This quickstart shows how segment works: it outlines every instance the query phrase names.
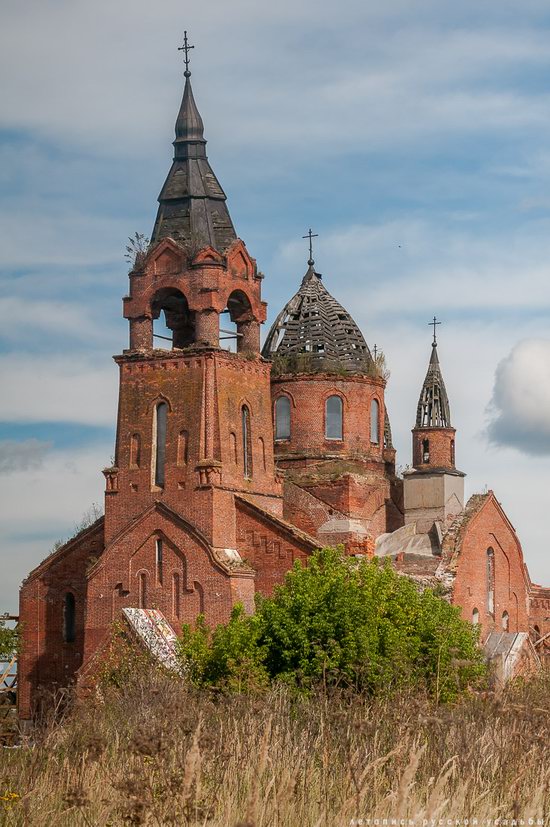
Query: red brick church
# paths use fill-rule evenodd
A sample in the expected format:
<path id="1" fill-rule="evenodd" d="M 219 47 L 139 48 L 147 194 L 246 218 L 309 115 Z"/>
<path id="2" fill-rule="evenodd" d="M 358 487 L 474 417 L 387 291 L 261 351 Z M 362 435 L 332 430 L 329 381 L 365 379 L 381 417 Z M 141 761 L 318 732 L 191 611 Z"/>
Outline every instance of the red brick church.
<path id="1" fill-rule="evenodd" d="M 455 436 L 435 338 L 413 430 L 413 469 L 398 477 L 385 396 L 384 358 L 371 351 L 352 317 L 327 290 L 311 256 L 299 289 L 275 319 L 261 351 L 259 330 L 268 313 L 261 296 L 262 274 L 233 227 L 224 192 L 207 159 L 203 125 L 186 71 L 185 90 L 177 118 L 173 162 L 159 197 L 159 207 L 149 249 L 136 257 L 123 307 L 129 326 L 129 347 L 116 357 L 120 381 L 114 466 L 105 470 L 105 515 L 45 559 L 24 581 L 19 600 L 24 643 L 19 661 L 19 710 L 22 720 L 31 718 L 39 689 L 67 685 L 84 674 L 109 637 L 111 626 L 125 608 L 158 609 L 175 632 L 202 612 L 210 624 L 226 621 L 236 602 L 253 611 L 255 592 L 269 594 L 297 558 L 305 561 L 316 547 L 342 543 L 349 554 L 390 556 L 397 568 L 425 585 L 440 584 L 451 601 L 461 606 L 465 618 L 481 625 L 482 641 L 505 659 L 531 646 L 531 659 L 543 653 L 550 630 L 550 590 L 531 584 L 517 535 L 492 491 L 464 502 L 464 474 L 455 467 Z M 172 342 L 154 337 L 154 321 L 162 314 Z M 235 353 L 224 348 L 227 335 L 237 341 Z"/>

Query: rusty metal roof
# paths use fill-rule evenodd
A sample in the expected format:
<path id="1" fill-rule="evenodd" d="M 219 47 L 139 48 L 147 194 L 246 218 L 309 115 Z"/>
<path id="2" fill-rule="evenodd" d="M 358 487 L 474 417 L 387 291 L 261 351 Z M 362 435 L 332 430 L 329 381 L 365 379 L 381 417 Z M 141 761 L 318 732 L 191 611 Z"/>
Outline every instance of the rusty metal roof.
<path id="1" fill-rule="evenodd" d="M 159 197 L 159 207 L 153 231 L 151 242 L 155 243 L 168 236 L 178 242 L 198 249 L 209 245 L 221 252 L 225 251 L 237 237 L 226 204 L 226 196 L 207 159 L 203 122 L 195 102 L 188 72 L 182 101 L 176 121 L 173 162 Z"/>
<path id="2" fill-rule="evenodd" d="M 309 363 L 314 370 L 343 370 L 353 373 L 374 373 L 374 361 L 361 331 L 351 316 L 324 287 L 320 276 L 310 264 L 299 289 L 278 315 L 269 332 L 262 351 L 263 356 L 268 358 L 307 354 Z"/>
<path id="3" fill-rule="evenodd" d="M 450 407 L 437 353 L 437 344 L 434 338 L 430 361 L 419 399 L 417 410 L 416 427 L 435 428 L 451 428 Z"/>

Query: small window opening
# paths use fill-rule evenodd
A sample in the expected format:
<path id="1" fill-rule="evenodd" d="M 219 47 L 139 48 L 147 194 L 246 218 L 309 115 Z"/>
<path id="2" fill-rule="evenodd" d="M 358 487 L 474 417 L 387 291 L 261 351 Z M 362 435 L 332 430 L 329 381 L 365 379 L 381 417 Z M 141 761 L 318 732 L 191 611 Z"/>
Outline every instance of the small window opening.
<path id="1" fill-rule="evenodd" d="M 154 483 L 157 487 L 163 488 L 165 484 L 165 464 L 166 452 L 167 422 L 168 406 L 165 402 L 161 402 L 155 407 L 154 416 L 153 449 L 154 453 L 154 471 L 153 475 Z"/>
<path id="2" fill-rule="evenodd" d="M 173 616 L 179 619 L 180 617 L 180 577 L 179 573 L 174 573 L 172 583 L 172 590 L 173 612 Z"/>
<path id="3" fill-rule="evenodd" d="M 425 438 L 422 442 L 422 459 L 423 463 L 429 463 L 430 459 L 429 440 Z"/>
<path id="4" fill-rule="evenodd" d="M 249 409 L 246 405 L 241 408 L 242 439 L 243 461 L 244 478 L 252 478 L 252 458 L 250 418 L 250 413 Z"/>
<path id="5" fill-rule="evenodd" d="M 475 607 L 472 612 L 472 624 L 474 625 L 478 625 L 479 623 L 479 610 Z"/>
<path id="6" fill-rule="evenodd" d="M 455 442 L 454 438 L 451 442 L 450 449 L 450 454 L 451 464 L 454 468 L 455 462 Z"/>
<path id="7" fill-rule="evenodd" d="M 63 607 L 63 638 L 65 643 L 72 643 L 75 641 L 76 633 L 76 622 L 75 599 L 74 595 L 70 592 L 66 592 Z"/>
<path id="8" fill-rule="evenodd" d="M 177 455 L 177 463 L 179 467 L 186 465 L 188 461 L 188 432 L 185 430 L 181 430 L 178 436 Z"/>
<path id="9" fill-rule="evenodd" d="M 160 584 L 162 584 L 163 578 L 163 542 L 161 538 L 157 538 L 155 542 L 156 561 L 157 579 Z"/>
<path id="10" fill-rule="evenodd" d="M 370 439 L 371 443 L 378 445 L 379 443 L 379 432 L 380 414 L 379 416 L 380 408 L 379 403 L 377 399 L 373 399 L 371 402 L 371 410 L 370 433 Z"/>
<path id="11" fill-rule="evenodd" d="M 291 408 L 290 399 L 286 396 L 279 396 L 275 403 L 275 439 L 277 440 L 290 439 L 291 433 Z"/>
<path id="12" fill-rule="evenodd" d="M 146 609 L 147 601 L 147 590 L 146 573 L 142 571 L 139 575 L 139 586 L 138 584 L 139 591 L 138 596 L 139 608 Z"/>
<path id="13" fill-rule="evenodd" d="M 505 610 L 502 615 L 502 627 L 505 632 L 509 631 L 509 613 Z"/>
<path id="14" fill-rule="evenodd" d="M 260 454 L 262 458 L 262 465 L 264 472 L 266 469 L 266 458 L 265 443 L 263 438 L 259 437 L 258 441 L 259 441 Z"/>
<path id="15" fill-rule="evenodd" d="M 339 440 L 343 440 L 343 406 L 341 397 L 335 395 L 327 398 L 325 405 L 325 435 L 326 439 Z"/>
<path id="16" fill-rule="evenodd" d="M 231 455 L 235 464 L 238 464 L 237 440 L 235 433 L 231 432 L 230 435 L 230 439 Z"/>

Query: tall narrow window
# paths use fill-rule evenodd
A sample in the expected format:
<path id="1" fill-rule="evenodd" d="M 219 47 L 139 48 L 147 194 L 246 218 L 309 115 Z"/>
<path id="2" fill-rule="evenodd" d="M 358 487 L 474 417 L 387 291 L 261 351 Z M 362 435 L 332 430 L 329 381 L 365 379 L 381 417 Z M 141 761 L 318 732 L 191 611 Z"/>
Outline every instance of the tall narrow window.
<path id="1" fill-rule="evenodd" d="M 66 592 L 63 607 L 63 638 L 65 643 L 71 643 L 75 641 L 76 634 L 75 597 L 71 592 Z"/>
<path id="2" fill-rule="evenodd" d="M 478 625 L 479 623 L 479 610 L 475 607 L 472 612 L 472 624 L 474 625 Z"/>
<path id="3" fill-rule="evenodd" d="M 155 407 L 154 418 L 153 448 L 154 452 L 154 484 L 158 487 L 164 487 L 165 481 L 165 463 L 166 451 L 167 419 L 168 407 L 165 402 L 161 402 Z"/>
<path id="4" fill-rule="evenodd" d="M 454 468 L 455 462 L 455 440 L 451 440 L 450 454 L 451 464 Z"/>
<path id="5" fill-rule="evenodd" d="M 231 432 L 230 434 L 230 438 L 231 456 L 235 464 L 238 464 L 237 440 L 235 433 Z"/>
<path id="6" fill-rule="evenodd" d="M 141 441 L 139 433 L 135 433 L 131 436 L 130 449 L 130 468 L 135 469 L 140 468 Z"/>
<path id="7" fill-rule="evenodd" d="M 370 436 L 371 443 L 379 445 L 379 427 L 380 415 L 379 417 L 380 408 L 379 403 L 377 399 L 373 399 L 371 402 Z"/>
<path id="8" fill-rule="evenodd" d="M 341 397 L 335 395 L 327 398 L 325 406 L 325 435 L 326 439 L 339 440 L 343 440 L 343 406 Z"/>
<path id="9" fill-rule="evenodd" d="M 243 469 L 245 478 L 251 478 L 252 474 L 252 461 L 250 415 L 249 409 L 246 405 L 241 408 L 242 432 Z"/>
<path id="10" fill-rule="evenodd" d="M 147 599 L 147 590 L 146 573 L 142 571 L 139 575 L 138 588 L 139 589 L 138 598 L 139 608 L 146 609 Z"/>
<path id="11" fill-rule="evenodd" d="M 504 611 L 502 615 L 502 627 L 505 632 L 509 631 L 509 615 L 507 611 Z"/>
<path id="12" fill-rule="evenodd" d="M 259 452 L 262 459 L 262 465 L 264 472 L 266 469 L 266 456 L 265 445 L 264 441 L 262 437 L 259 437 L 258 441 L 259 447 Z"/>
<path id="13" fill-rule="evenodd" d="M 430 457 L 429 440 L 425 438 L 422 442 L 422 462 L 426 464 L 430 462 Z"/>
<path id="14" fill-rule="evenodd" d="M 160 584 L 162 584 L 163 576 L 163 542 L 161 538 L 157 538 L 155 542 L 156 565 L 157 575 L 157 579 Z"/>
<path id="15" fill-rule="evenodd" d="M 173 574 L 172 587 L 173 616 L 179 619 L 180 617 L 180 576 L 177 572 Z"/>
<path id="16" fill-rule="evenodd" d="M 487 612 L 494 617 L 495 599 L 494 593 L 495 585 L 495 569 L 494 550 L 490 547 L 487 551 L 487 569 L 486 573 L 487 585 Z"/>
<path id="17" fill-rule="evenodd" d="M 291 410 L 290 399 L 286 396 L 279 396 L 275 403 L 275 439 L 277 440 L 290 439 L 291 431 Z"/>
<path id="18" fill-rule="evenodd" d="M 188 458 L 188 432 L 185 430 L 180 431 L 178 436 L 177 455 L 177 464 L 181 467 L 187 464 Z"/>

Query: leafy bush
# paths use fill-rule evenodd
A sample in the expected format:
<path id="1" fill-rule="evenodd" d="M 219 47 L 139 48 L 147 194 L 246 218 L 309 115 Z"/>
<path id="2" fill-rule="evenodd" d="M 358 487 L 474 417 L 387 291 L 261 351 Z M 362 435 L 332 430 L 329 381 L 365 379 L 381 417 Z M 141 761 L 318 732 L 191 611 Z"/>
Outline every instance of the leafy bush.
<path id="1" fill-rule="evenodd" d="M 4 619 L 0 617 L 0 660 L 10 660 L 12 656 L 16 653 L 18 646 L 18 634 L 17 629 L 11 629 L 6 627 Z"/>
<path id="2" fill-rule="evenodd" d="M 195 629 L 185 626 L 178 648 L 190 678 L 197 685 L 234 689 L 262 687 L 277 679 L 302 690 L 319 684 L 346 686 L 379 695 L 404 687 L 422 687 L 438 700 L 451 700 L 468 686 L 483 679 L 486 671 L 475 628 L 460 618 L 460 608 L 451 606 L 428 589 L 420 592 L 412 581 L 396 573 L 390 565 L 345 556 L 341 547 L 320 550 L 311 556 L 306 569 L 298 560 L 271 598 L 258 597 L 256 614 L 247 617 L 240 606 L 234 609 L 228 624 L 210 630 L 201 617 Z"/>

